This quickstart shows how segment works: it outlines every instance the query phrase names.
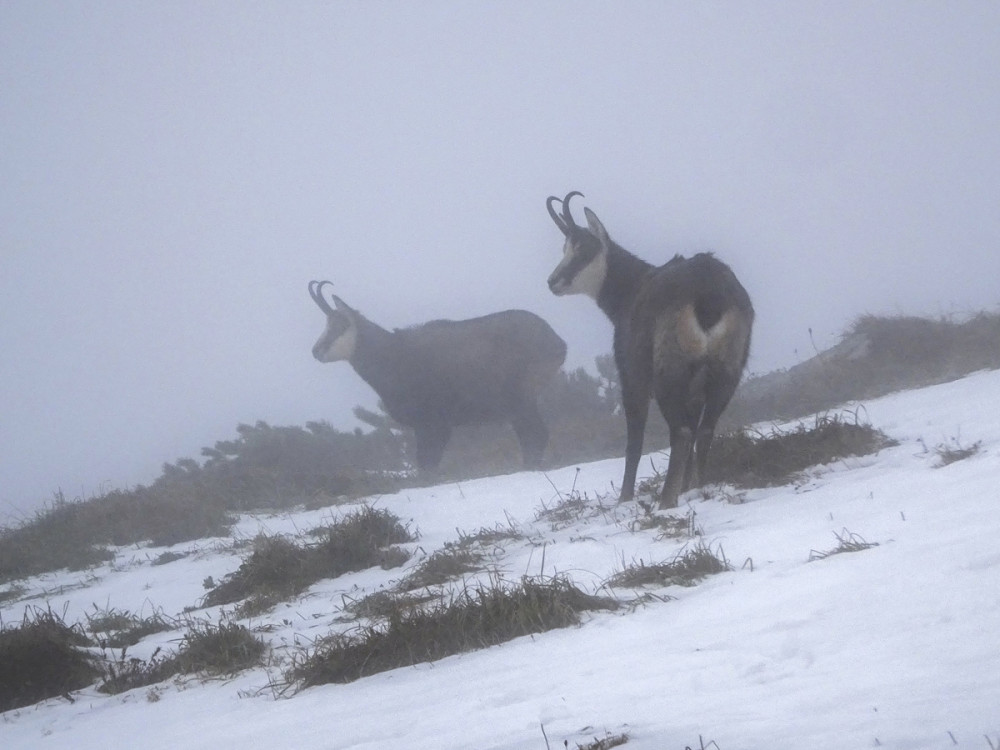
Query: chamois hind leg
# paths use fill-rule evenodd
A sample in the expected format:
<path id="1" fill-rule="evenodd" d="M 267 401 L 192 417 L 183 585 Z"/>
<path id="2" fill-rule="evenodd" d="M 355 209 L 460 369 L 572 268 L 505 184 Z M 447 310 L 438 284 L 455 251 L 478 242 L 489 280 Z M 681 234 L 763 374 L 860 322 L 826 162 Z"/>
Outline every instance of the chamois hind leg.
<path id="1" fill-rule="evenodd" d="M 451 427 L 446 424 L 426 424 L 414 428 L 416 447 L 416 460 L 418 468 L 423 472 L 433 472 L 439 465 L 446 445 L 451 435 Z"/>
<path id="2" fill-rule="evenodd" d="M 670 438 L 671 450 L 665 482 L 660 494 L 659 506 L 661 509 L 677 507 L 679 495 L 686 489 L 685 483 L 691 460 L 694 442 L 692 430 L 686 424 L 670 428 Z"/>
<path id="3" fill-rule="evenodd" d="M 736 390 L 738 379 L 722 376 L 718 378 L 710 378 L 707 388 L 707 395 L 704 411 L 697 432 L 695 444 L 695 460 L 692 464 L 693 472 L 692 476 L 691 487 L 698 487 L 705 481 L 707 461 L 714 437 L 717 423 Z"/>
<path id="4" fill-rule="evenodd" d="M 661 378 L 656 387 L 657 402 L 669 427 L 671 448 L 666 479 L 660 495 L 659 508 L 672 508 L 677 506 L 679 495 L 688 489 L 692 480 L 696 478 L 698 472 L 694 466 L 695 435 L 703 415 L 705 401 L 702 387 L 703 377 L 699 374 L 693 378 Z"/>
<path id="5" fill-rule="evenodd" d="M 521 448 L 524 464 L 528 468 L 536 468 L 540 466 L 549 435 L 547 428 L 536 402 L 528 400 L 515 413 L 511 420 L 511 424 L 518 439 Z"/>

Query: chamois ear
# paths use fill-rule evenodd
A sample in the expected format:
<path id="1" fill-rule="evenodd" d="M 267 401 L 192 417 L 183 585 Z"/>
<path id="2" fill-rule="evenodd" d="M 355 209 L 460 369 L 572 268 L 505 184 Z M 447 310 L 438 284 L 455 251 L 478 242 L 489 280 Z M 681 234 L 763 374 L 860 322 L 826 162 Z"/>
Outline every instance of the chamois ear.
<path id="1" fill-rule="evenodd" d="M 336 295 L 331 295 L 331 296 L 338 311 L 347 312 L 353 313 L 355 311 L 345 303 Z"/>
<path id="2" fill-rule="evenodd" d="M 608 234 L 605 228 L 594 212 L 585 207 L 584 212 L 590 231 L 596 236 L 605 250 L 610 246 L 611 242 Z"/>

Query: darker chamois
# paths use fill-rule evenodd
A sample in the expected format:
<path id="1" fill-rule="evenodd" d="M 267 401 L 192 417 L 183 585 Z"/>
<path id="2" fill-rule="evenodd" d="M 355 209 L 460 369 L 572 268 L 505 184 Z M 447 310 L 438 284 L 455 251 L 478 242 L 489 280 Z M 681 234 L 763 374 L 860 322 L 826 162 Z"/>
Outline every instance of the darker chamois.
<path id="1" fill-rule="evenodd" d="M 670 430 L 670 455 L 666 479 L 660 495 L 660 508 L 676 507 L 679 494 L 700 484 L 718 420 L 736 390 L 748 356 L 754 312 L 749 296 L 729 267 L 706 252 L 687 258 L 678 256 L 657 268 L 615 244 L 596 215 L 585 207 L 588 229 L 575 224 L 570 212 L 570 199 L 582 193 L 572 191 L 563 200 L 549 196 L 546 206 L 551 217 L 565 237 L 564 257 L 547 281 L 556 296 L 581 293 L 592 297 L 614 325 L 614 356 L 620 376 L 627 431 L 626 460 L 620 495 L 621 501 L 632 500 L 650 401 L 654 396 Z M 552 205 L 562 203 L 561 215 Z"/>
<path id="2" fill-rule="evenodd" d="M 327 316 L 327 326 L 313 348 L 313 356 L 321 362 L 348 361 L 359 375 L 376 391 L 390 417 L 415 431 L 417 467 L 426 470 L 437 468 L 454 426 L 491 422 L 509 422 L 517 435 L 526 467 L 538 467 L 548 440 L 548 431 L 536 401 L 540 390 L 560 368 L 566 357 L 566 344 L 542 318 L 524 310 L 509 310 L 462 321 L 438 320 L 410 328 L 389 331 L 373 323 L 333 294 L 334 309 L 322 294 L 326 281 L 309 283 L 310 296 Z"/>

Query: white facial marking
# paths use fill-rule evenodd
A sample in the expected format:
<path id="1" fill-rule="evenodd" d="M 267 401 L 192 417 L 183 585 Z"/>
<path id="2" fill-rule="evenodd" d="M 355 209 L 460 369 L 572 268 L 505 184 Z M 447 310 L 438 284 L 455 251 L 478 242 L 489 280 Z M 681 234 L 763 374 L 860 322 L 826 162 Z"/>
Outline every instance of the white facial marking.
<path id="1" fill-rule="evenodd" d="M 342 329 L 341 322 L 332 316 L 328 320 L 327 327 L 313 348 L 313 354 L 316 359 L 325 363 L 348 360 L 353 356 L 357 341 L 357 327 L 351 319 L 346 329 Z M 340 329 L 340 335 L 336 334 Z"/>
<path id="2" fill-rule="evenodd" d="M 575 293 L 581 293 L 597 300 L 607 274 L 607 258 L 605 252 L 600 252 L 582 269 L 578 272 L 572 282 L 571 286 Z"/>
<path id="3" fill-rule="evenodd" d="M 584 267 L 576 269 L 575 274 L 567 280 L 564 276 L 567 269 L 571 268 L 577 260 L 577 248 L 571 240 L 567 239 L 564 246 L 564 255 L 563 259 L 552 273 L 549 279 L 556 279 L 555 285 L 550 284 L 552 291 L 559 296 L 575 294 L 584 294 L 596 300 L 599 295 L 607 273 L 607 260 L 605 251 L 598 252 Z"/>

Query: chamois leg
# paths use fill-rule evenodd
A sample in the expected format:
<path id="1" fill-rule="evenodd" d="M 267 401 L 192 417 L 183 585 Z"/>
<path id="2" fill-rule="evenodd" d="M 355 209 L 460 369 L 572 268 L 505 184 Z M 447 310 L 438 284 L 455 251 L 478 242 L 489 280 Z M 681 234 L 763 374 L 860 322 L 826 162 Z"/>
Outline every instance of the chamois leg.
<path id="1" fill-rule="evenodd" d="M 694 465 L 695 435 L 703 416 L 705 404 L 704 385 L 704 374 L 697 370 L 691 378 L 680 378 L 662 377 L 657 384 L 656 393 L 657 402 L 670 430 L 671 449 L 666 478 L 660 496 L 659 508 L 672 508 L 677 506 L 679 495 L 688 489 L 692 481 L 697 479 L 697 470 Z"/>
<path id="2" fill-rule="evenodd" d="M 635 392 L 634 390 L 626 390 L 623 384 L 623 404 L 626 420 L 627 440 L 626 444 L 625 467 L 620 494 L 619 502 L 626 502 L 633 499 L 638 464 L 641 456 L 649 405 L 648 391 Z"/>
<path id="3" fill-rule="evenodd" d="M 516 434 L 521 448 L 525 468 L 536 468 L 540 466 L 549 435 L 545 422 L 536 403 L 532 401 L 528 401 L 516 411 L 510 422 Z"/>
<path id="4" fill-rule="evenodd" d="M 661 509 L 677 507 L 679 495 L 686 489 L 685 483 L 691 461 L 694 442 L 692 430 L 687 425 L 675 426 L 671 425 L 670 430 L 670 437 L 671 449 L 666 478 L 660 496 L 659 505 Z"/>
<path id="5" fill-rule="evenodd" d="M 451 427 L 446 424 L 430 424 L 414 428 L 416 445 L 416 460 L 419 469 L 423 472 L 435 470 L 439 465 L 446 445 L 450 437 Z"/>
<path id="6" fill-rule="evenodd" d="M 693 474 L 690 487 L 699 487 L 705 481 L 707 461 L 713 440 L 717 423 L 735 391 L 738 381 L 728 378 L 723 378 L 718 381 L 711 383 L 709 387 L 704 411 L 697 432 L 695 446 L 695 460 L 693 464 Z"/>

